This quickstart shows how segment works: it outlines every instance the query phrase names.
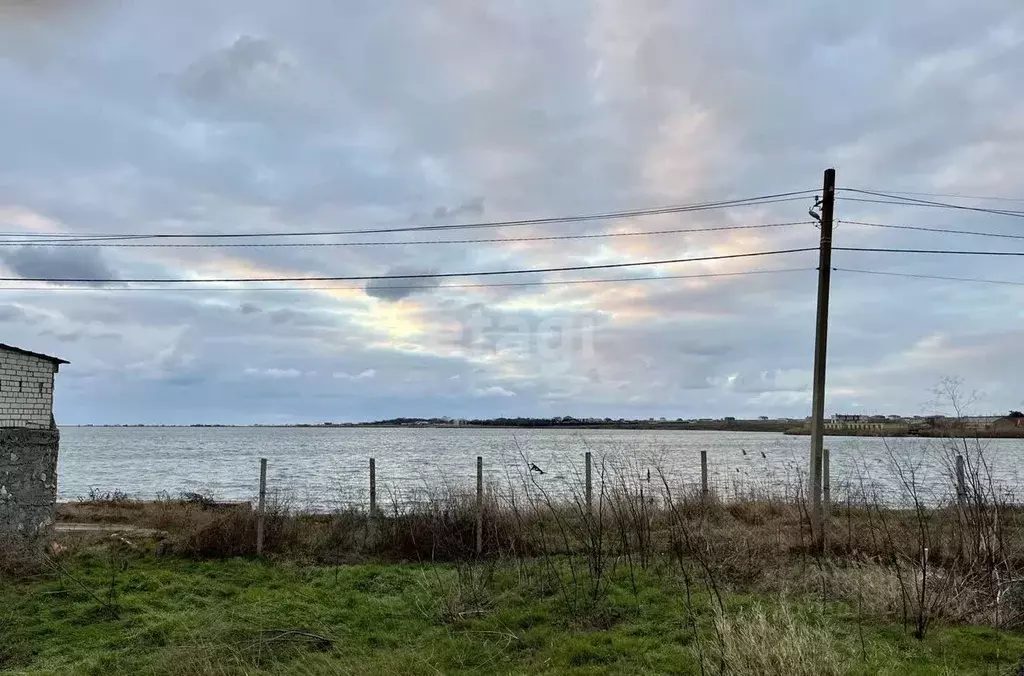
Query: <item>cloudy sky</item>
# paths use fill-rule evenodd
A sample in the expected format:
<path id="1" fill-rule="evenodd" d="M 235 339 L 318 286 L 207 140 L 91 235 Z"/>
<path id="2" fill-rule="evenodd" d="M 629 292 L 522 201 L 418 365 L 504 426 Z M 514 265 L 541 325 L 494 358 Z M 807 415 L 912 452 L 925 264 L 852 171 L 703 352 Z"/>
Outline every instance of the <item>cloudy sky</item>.
<path id="1" fill-rule="evenodd" d="M 204 279 L 250 277 L 379 276 L 597 265 L 817 246 L 814 225 L 645 236 L 530 241 L 523 238 L 807 221 L 812 198 L 725 210 L 519 227 L 253 240 L 173 240 L 177 243 L 324 243 L 332 246 L 167 248 L 12 245 L 13 233 L 53 236 L 135 233 L 246 233 L 381 229 L 599 213 L 820 188 L 824 168 L 836 166 L 840 187 L 1015 198 L 1023 201 L 934 198 L 1002 209 L 1024 209 L 1024 6 L 1017 0 L 828 3 L 721 0 L 451 0 L 351 2 L 0 0 L 0 231 L 0 276 L 9 278 Z M 262 284 L 96 285 L 78 289 L 36 282 L 4 282 L 0 302 L 1 341 L 69 359 L 58 378 L 56 413 L 59 423 L 292 422 L 418 416 L 805 416 L 810 408 L 816 252 L 634 268 L 495 277 Z M 941 377 L 959 376 L 982 395 L 981 413 L 1024 404 L 1024 287 L 836 272 L 833 281 L 828 412 L 920 413 Z M 835 252 L 840 268 L 1024 282 L 1021 258 Z M 1020 217 L 850 201 L 840 192 L 838 219 L 1024 235 Z M 1024 250 L 1024 241 L 838 224 L 836 246 Z M 550 285 L 466 288 L 466 284 L 548 281 Z M 664 279 L 581 284 L 559 282 L 652 276 Z M 494 239 L 474 243 L 408 244 L 436 239 Z M 692 278 L 677 277 L 765 270 L 789 272 Z"/>

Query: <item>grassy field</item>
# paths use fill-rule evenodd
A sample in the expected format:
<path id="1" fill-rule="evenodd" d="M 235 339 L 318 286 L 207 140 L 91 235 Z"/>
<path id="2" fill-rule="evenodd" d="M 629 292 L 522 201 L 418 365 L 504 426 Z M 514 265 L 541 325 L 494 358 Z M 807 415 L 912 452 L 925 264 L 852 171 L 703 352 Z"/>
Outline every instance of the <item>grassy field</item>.
<path id="1" fill-rule="evenodd" d="M 115 493 L 60 507 L 59 521 L 125 525 L 123 533 L 67 534 L 41 559 L 0 540 L 0 671 L 31 674 L 533 674 L 729 674 L 735 676 L 850 674 L 1024 674 L 1024 507 L 994 482 L 981 449 L 960 443 L 950 449 L 949 467 L 964 466 L 963 481 L 925 491 L 918 480 L 918 466 L 893 459 L 887 470 L 901 482 L 901 505 L 849 490 L 831 504 L 822 529 L 809 516 L 803 490 L 733 490 L 726 499 L 631 467 L 599 464 L 591 502 L 577 481 L 553 491 L 528 476 L 477 495 L 442 486 L 420 501 L 391 502 L 372 514 L 357 506 L 326 514 L 301 513 L 273 499 L 266 515 L 265 558 L 255 557 L 257 517 L 249 505 L 224 505 L 195 494 L 142 502 Z"/>
<path id="2" fill-rule="evenodd" d="M 643 571 L 618 567 L 600 599 L 565 592 L 573 584 L 567 565 L 560 566 L 560 583 L 536 567 L 487 564 L 310 566 L 243 559 L 201 562 L 154 557 L 151 553 L 92 547 L 42 574 L 0 586 L 0 671 L 30 674 L 354 674 L 567 673 L 590 674 L 682 673 L 778 674 L 1009 674 L 1024 654 L 1024 635 L 971 626 L 936 626 L 920 641 L 886 615 L 877 598 L 850 602 L 841 590 L 822 601 L 818 594 L 789 590 L 776 579 L 723 593 L 724 613 L 708 589 L 691 589 L 689 601 L 685 582 L 668 564 Z M 815 570 L 791 570 L 789 577 L 817 577 Z"/>

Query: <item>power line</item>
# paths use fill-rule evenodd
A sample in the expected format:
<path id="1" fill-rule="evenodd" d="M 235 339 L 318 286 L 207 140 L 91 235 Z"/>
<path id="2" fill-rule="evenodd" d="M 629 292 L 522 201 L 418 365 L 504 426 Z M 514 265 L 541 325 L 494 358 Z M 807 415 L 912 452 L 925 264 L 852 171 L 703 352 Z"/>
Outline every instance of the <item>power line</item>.
<path id="1" fill-rule="evenodd" d="M 92 241 L 158 239 L 181 239 L 287 237 L 305 237 L 452 230 L 529 226 L 559 223 L 572 223 L 693 212 L 804 200 L 814 190 L 803 190 L 713 202 L 581 215 L 454 224 L 346 230 L 252 233 L 197 233 L 107 234 L 84 237 L 69 241 Z M 30 240 L 25 243 L 45 243 L 49 240 Z"/>
<path id="2" fill-rule="evenodd" d="M 903 225 L 849 220 L 844 219 L 838 222 L 845 224 L 850 224 L 870 227 L 894 229 L 952 234 L 1014 239 L 1024 239 L 1024 235 L 1017 235 L 966 230 L 907 225 Z"/>
<path id="3" fill-rule="evenodd" d="M 892 200 L 886 200 L 871 198 L 839 197 L 844 202 L 850 202 L 876 204 L 892 205 L 899 206 L 927 206 L 925 205 L 918 205 L 911 202 Z"/>
<path id="4" fill-rule="evenodd" d="M 111 243 L 102 243 L 78 241 L 58 241 L 51 243 L 0 240 L 0 246 L 46 246 L 55 248 L 66 247 L 139 248 L 258 248 L 301 247 L 350 247 L 373 246 L 471 244 L 589 239 L 648 236 L 775 228 L 798 225 L 810 225 L 812 221 L 793 221 L 786 222 L 699 228 L 686 228 L 636 232 L 587 234 L 452 240 L 374 241 L 368 242 L 286 242 L 232 243 L 148 244 L 115 242 Z"/>
<path id="5" fill-rule="evenodd" d="M 847 201 L 860 202 L 872 202 L 876 203 L 951 209 L 1018 217 L 1024 217 L 1024 211 L 995 209 L 942 202 L 905 197 L 889 193 L 849 188 L 843 188 L 842 191 L 872 196 L 876 198 L 882 198 L 893 201 L 884 201 L 861 198 L 843 198 Z"/>
<path id="6" fill-rule="evenodd" d="M 833 267 L 834 271 L 872 275 L 876 275 L 933 280 L 952 281 L 1003 285 L 1024 286 L 1024 281 L 991 280 L 989 279 L 946 276 L 911 273 L 905 273 L 844 268 Z"/>
<path id="7" fill-rule="evenodd" d="M 255 278 L 214 278 L 210 279 L 156 278 L 123 279 L 85 278 L 13 277 L 0 277 L 0 282 L 37 282 L 94 284 L 149 283 L 184 284 L 207 283 L 247 283 L 325 281 L 379 281 L 397 279 L 432 279 L 460 277 L 492 276 L 518 274 L 533 274 L 605 269 L 614 269 L 671 264 L 762 257 L 817 250 L 813 247 L 805 247 L 780 250 L 674 259 L 620 263 L 495 271 L 482 271 L 443 273 L 427 273 L 392 275 L 350 276 L 322 276 Z"/>
<path id="8" fill-rule="evenodd" d="M 974 255 L 985 256 L 1024 256 L 1024 252 L 1010 251 L 986 251 L 952 250 L 916 249 L 894 248 L 887 248 L 879 247 L 875 248 L 865 247 L 833 247 L 833 250 L 861 252 L 901 253 L 924 254 Z"/>
<path id="9" fill-rule="evenodd" d="M 1000 196 L 988 196 L 968 195 L 960 193 L 947 193 L 931 192 L 909 191 L 900 191 L 888 190 L 883 192 L 901 196 L 913 196 L 936 197 L 964 199 L 983 201 L 999 201 L 1020 203 L 1024 203 L 1024 198 L 1020 198 Z M 869 190 L 865 189 L 865 191 L 872 192 L 882 192 L 877 190 Z"/>
<path id="10" fill-rule="evenodd" d="M 812 271 L 818 269 L 811 267 L 796 268 L 753 270 L 735 272 L 615 278 L 606 278 L 575 280 L 549 280 L 530 282 L 489 283 L 469 284 L 448 284 L 436 286 L 419 285 L 415 286 L 387 286 L 387 290 L 418 290 L 529 287 L 594 284 L 628 283 L 650 281 L 694 279 L 787 273 Z M 101 292 L 146 291 L 218 291 L 251 291 L 254 289 L 242 287 L 103 287 L 60 287 L 44 286 L 28 287 L 6 286 L 1 290 L 10 291 L 78 291 Z M 344 290 L 365 291 L 365 286 L 293 286 L 281 287 L 258 288 L 259 292 L 274 291 L 340 291 Z"/>
<path id="11" fill-rule="evenodd" d="M 934 208 L 938 208 L 961 209 L 971 211 L 1016 217 L 1024 217 L 1024 212 L 1009 211 L 967 207 L 960 205 L 948 205 L 923 203 L 912 201 L 904 201 L 889 199 L 842 197 L 841 199 L 845 202 L 867 203 L 900 206 L 910 206 Z"/>

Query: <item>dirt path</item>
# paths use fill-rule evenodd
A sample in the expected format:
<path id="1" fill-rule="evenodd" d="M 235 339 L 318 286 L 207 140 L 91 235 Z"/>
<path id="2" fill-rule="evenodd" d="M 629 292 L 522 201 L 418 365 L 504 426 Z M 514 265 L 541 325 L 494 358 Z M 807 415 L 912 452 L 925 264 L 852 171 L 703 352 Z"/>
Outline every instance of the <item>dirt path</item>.
<path id="1" fill-rule="evenodd" d="M 166 535 L 162 531 L 125 524 L 82 523 L 68 522 L 59 522 L 54 525 L 54 531 L 58 534 L 71 534 L 96 535 L 117 534 L 148 538 L 158 538 Z"/>

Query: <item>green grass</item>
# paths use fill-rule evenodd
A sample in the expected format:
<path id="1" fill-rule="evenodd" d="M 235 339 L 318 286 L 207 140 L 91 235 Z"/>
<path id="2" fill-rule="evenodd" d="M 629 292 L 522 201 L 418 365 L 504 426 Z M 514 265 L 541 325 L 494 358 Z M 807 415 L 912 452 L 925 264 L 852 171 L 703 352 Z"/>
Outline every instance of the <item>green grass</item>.
<path id="1" fill-rule="evenodd" d="M 564 588 L 533 569 L 494 569 L 417 565 L 363 565 L 335 568 L 277 564 L 242 559 L 196 562 L 131 554 L 127 558 L 99 551 L 76 556 L 64 562 L 67 572 L 0 584 L 0 671 L 29 674 L 534 674 L 700 674 L 699 654 L 704 654 L 709 673 L 718 670 L 714 606 L 707 592 L 695 593 L 696 638 L 679 578 L 669 572 L 640 574 L 636 594 L 622 568 L 615 575 L 606 595 L 597 603 L 588 602 L 582 588 L 577 598 L 566 570 Z M 984 628 L 934 626 L 924 641 L 917 641 L 902 627 L 879 619 L 859 621 L 848 604 L 747 595 L 727 596 L 726 618 L 742 625 L 747 612 L 790 613 L 794 624 L 832 636 L 832 656 L 845 674 L 1008 674 L 1024 653 L 1024 636 Z M 280 630 L 302 630 L 305 634 L 283 634 Z M 770 637 L 758 649 L 772 649 Z M 807 659 L 821 658 L 814 649 Z"/>

